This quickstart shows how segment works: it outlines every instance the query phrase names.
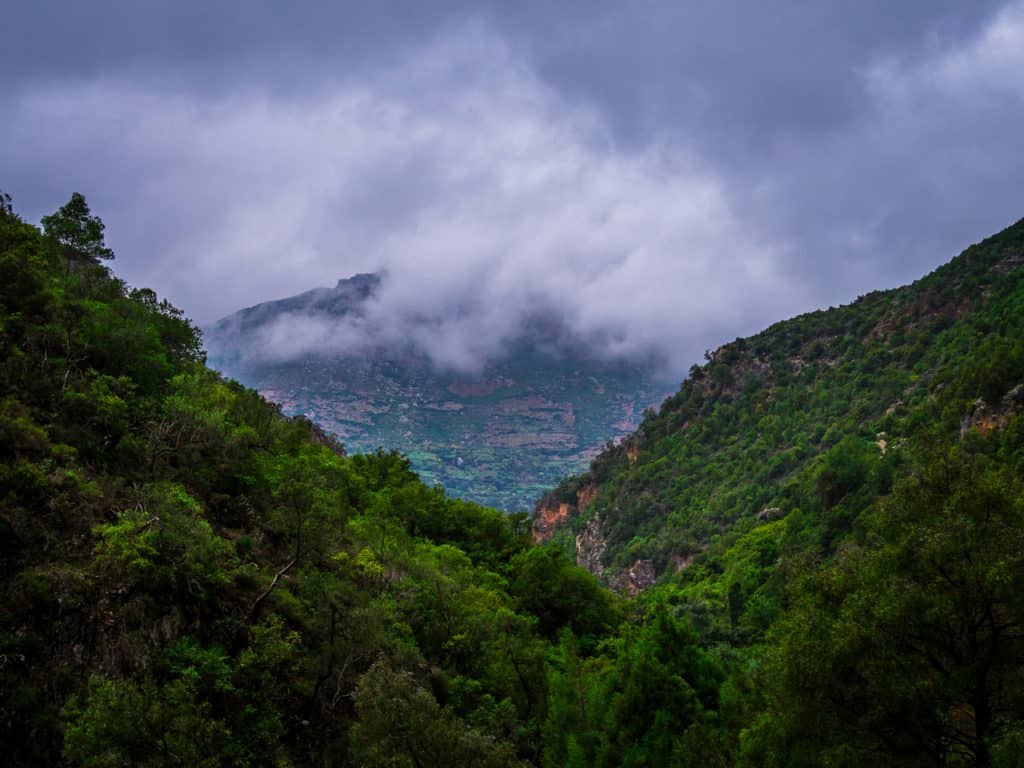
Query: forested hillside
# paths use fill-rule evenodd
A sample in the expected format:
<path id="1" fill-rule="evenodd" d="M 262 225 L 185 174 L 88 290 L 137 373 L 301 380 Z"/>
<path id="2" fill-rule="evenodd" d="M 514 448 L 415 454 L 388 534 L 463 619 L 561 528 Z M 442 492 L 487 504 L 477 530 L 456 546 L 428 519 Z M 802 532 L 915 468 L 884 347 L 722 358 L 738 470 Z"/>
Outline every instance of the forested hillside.
<path id="1" fill-rule="evenodd" d="M 528 549 L 525 515 L 512 516 L 454 500 L 421 483 L 398 454 L 350 456 L 306 420 L 286 418 L 256 394 L 204 368 L 198 333 L 179 312 L 147 290 L 131 290 L 107 271 L 101 223 L 78 196 L 39 230 L 19 220 L 6 198 L 0 217 L 0 452 L 0 585 L 0 736 L 6 765 L 297 765 L 514 765 L 538 758 L 547 705 L 546 660 L 556 634 L 570 627 L 587 648 L 618 625 L 624 608 L 589 576 L 553 553 Z"/>
<path id="2" fill-rule="evenodd" d="M 762 523 L 789 518 L 779 529 L 799 530 L 804 544 L 825 555 L 850 532 L 860 511 L 878 495 L 887 493 L 908 458 L 908 440 L 925 438 L 946 445 L 973 423 L 988 432 L 1024 407 L 1024 348 L 1024 221 L 971 248 L 945 266 L 908 287 L 868 294 L 849 305 L 799 316 L 707 353 L 705 365 L 694 366 L 678 392 L 646 417 L 636 434 L 603 451 L 587 473 L 566 481 L 540 505 L 549 518 L 563 515 L 582 536 L 583 555 L 594 571 L 615 578 L 640 561 L 650 561 L 658 574 L 679 570 L 721 548 L 722 535 L 742 534 Z"/>
<path id="3" fill-rule="evenodd" d="M 199 334 L 181 313 L 146 289 L 131 289 L 110 273 L 102 223 L 77 194 L 39 229 L 21 220 L 4 197 L 0 223 L 0 734 L 5 764 L 93 766 L 835 766 L 1020 765 L 1024 756 L 1024 421 L 1018 412 L 1022 362 L 1021 225 L 977 247 L 912 290 L 869 297 L 851 308 L 808 316 L 718 352 L 643 429 L 641 436 L 597 459 L 590 476 L 563 484 L 560 498 L 597 495 L 583 514 L 599 513 L 610 564 L 646 555 L 668 576 L 630 602 L 615 595 L 568 558 L 564 531 L 547 546 L 532 545 L 528 520 L 456 500 L 422 484 L 399 454 L 349 455 L 311 422 L 284 416 L 255 393 L 205 368 Z"/>
<path id="4" fill-rule="evenodd" d="M 741 735 L 742 759 L 757 765 L 1024 765 L 1024 522 L 1024 220 L 976 245 L 912 286 L 863 296 L 851 305 L 803 315 L 712 351 L 657 413 L 650 412 L 635 435 L 605 449 L 585 475 L 569 478 L 542 500 L 534 520 L 534 538 L 554 543 L 619 590 L 669 604 L 698 631 L 703 645 L 732 655 L 733 671 L 751 671 L 744 694 L 760 701 Z"/>

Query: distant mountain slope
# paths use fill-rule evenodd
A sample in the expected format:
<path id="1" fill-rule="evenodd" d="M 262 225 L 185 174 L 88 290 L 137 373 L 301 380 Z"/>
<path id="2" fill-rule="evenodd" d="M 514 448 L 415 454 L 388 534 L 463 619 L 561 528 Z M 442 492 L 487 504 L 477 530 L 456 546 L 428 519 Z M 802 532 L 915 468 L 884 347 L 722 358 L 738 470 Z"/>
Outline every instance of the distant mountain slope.
<path id="1" fill-rule="evenodd" d="M 363 273 L 339 281 L 334 288 L 318 288 L 284 299 L 262 303 L 242 310 L 218 322 L 213 329 L 216 335 L 233 333 L 242 334 L 254 332 L 261 326 L 285 313 L 322 313 L 333 316 L 341 316 L 358 311 L 362 303 L 375 293 L 381 282 L 381 276 L 374 273 Z"/>
<path id="2" fill-rule="evenodd" d="M 788 530 L 802 530 L 809 547 L 825 553 L 847 533 L 861 510 L 887 488 L 901 460 L 899 449 L 905 437 L 932 429 L 949 438 L 973 423 L 989 427 L 1022 407 L 1019 385 L 1024 378 L 1024 220 L 977 245 L 913 285 L 869 294 L 847 306 L 814 312 L 779 323 L 750 338 L 738 339 L 710 353 L 704 365 L 693 367 L 677 393 L 646 418 L 634 434 L 597 456 L 587 473 L 566 480 L 540 502 L 534 517 L 534 536 L 542 541 L 552 537 L 577 550 L 578 561 L 626 590 L 644 588 L 660 575 L 709 562 L 743 533 L 778 518 L 790 516 Z"/>
<path id="3" fill-rule="evenodd" d="M 212 365 L 281 404 L 287 414 L 302 414 L 338 436 L 352 452 L 368 452 L 380 447 L 404 451 L 426 483 L 440 483 L 453 495 L 510 511 L 525 511 L 562 476 L 583 470 L 606 442 L 629 433 L 638 424 L 644 409 L 658 403 L 671 389 L 654 376 L 654 366 L 598 359 L 568 338 L 557 320 L 543 315 L 531 319 L 518 339 L 475 375 L 438 369 L 425 354 L 410 345 L 380 342 L 369 336 L 346 352 L 332 348 L 330 324 L 340 318 L 362 319 L 365 306 L 386 277 L 365 273 L 296 296 L 247 308 L 219 321 L 205 333 Z M 294 340 L 307 345 L 294 357 L 264 354 L 268 345 L 288 346 L 299 329 L 315 327 L 325 340 L 320 348 L 305 339 Z"/>

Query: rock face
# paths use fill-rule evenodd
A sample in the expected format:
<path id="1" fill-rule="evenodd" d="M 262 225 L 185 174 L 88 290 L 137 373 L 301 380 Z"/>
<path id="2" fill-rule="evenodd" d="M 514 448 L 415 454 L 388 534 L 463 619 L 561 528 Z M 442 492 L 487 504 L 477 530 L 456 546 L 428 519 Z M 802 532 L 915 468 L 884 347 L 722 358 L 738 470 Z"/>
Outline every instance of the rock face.
<path id="1" fill-rule="evenodd" d="M 556 528 L 568 519 L 572 507 L 566 502 L 545 506 L 543 500 L 534 513 L 532 528 L 532 537 L 535 542 L 542 543 L 549 541 Z"/>
<path id="2" fill-rule="evenodd" d="M 597 499 L 598 489 L 594 483 L 588 483 L 575 490 L 574 503 L 560 500 L 556 491 L 548 494 L 539 501 L 533 515 L 532 532 L 534 542 L 543 543 L 549 541 L 556 530 L 581 513 Z M 583 532 L 575 537 L 577 565 L 584 568 L 602 581 L 606 581 L 603 560 L 607 547 L 607 541 L 602 529 L 602 519 L 598 513 L 586 521 Z M 658 576 L 653 560 L 642 559 L 636 561 L 628 568 L 607 579 L 608 586 L 619 593 L 633 597 L 646 588 L 655 584 Z"/>
<path id="3" fill-rule="evenodd" d="M 583 511 L 596 499 L 597 489 L 595 485 L 589 484 L 577 489 L 575 496 L 575 504 L 558 497 L 557 493 L 553 492 L 545 495 L 537 503 L 532 520 L 532 536 L 534 541 L 538 543 L 544 543 L 550 540 L 555 530 L 577 514 Z"/>
<path id="4" fill-rule="evenodd" d="M 631 597 L 635 597 L 643 590 L 655 584 L 657 580 L 657 573 L 653 561 L 648 559 L 642 559 L 636 561 L 626 570 L 618 574 L 610 580 L 609 585 L 613 590 Z"/>
<path id="5" fill-rule="evenodd" d="M 630 466 L 635 465 L 638 460 L 640 452 L 640 446 L 643 438 L 642 431 L 638 430 L 629 440 L 626 446 L 626 455 Z"/>
<path id="6" fill-rule="evenodd" d="M 593 502 L 597 494 L 597 488 L 589 483 L 576 491 L 576 505 L 563 501 L 558 501 L 551 493 L 538 503 L 533 518 L 532 533 L 534 541 L 542 543 L 550 540 L 556 529 L 564 525 Z M 577 565 L 584 568 L 599 579 L 605 581 L 605 568 L 602 561 L 607 548 L 607 541 L 602 529 L 601 515 L 593 515 L 586 523 L 582 532 L 575 537 Z M 640 559 L 607 580 L 608 586 L 619 593 L 632 597 L 656 583 L 658 574 L 653 561 L 649 559 Z"/>
<path id="7" fill-rule="evenodd" d="M 980 398 L 974 402 L 961 423 L 961 440 L 972 428 L 985 432 L 1004 428 L 1008 422 L 1010 418 L 1024 411 L 1024 384 L 1018 384 L 1003 396 L 998 404 L 993 407 Z"/>
<path id="8" fill-rule="evenodd" d="M 577 509 L 582 512 L 586 507 L 596 499 L 598 491 L 597 487 L 592 484 L 580 488 L 577 492 Z"/>
<path id="9" fill-rule="evenodd" d="M 756 518 L 759 522 L 770 522 L 779 519 L 783 516 L 780 507 L 769 507 L 761 510 L 757 513 Z"/>
<path id="10" fill-rule="evenodd" d="M 551 494 L 540 501 L 533 516 L 532 534 L 535 542 L 542 543 L 550 540 L 555 530 L 566 523 L 596 499 L 596 487 L 590 483 L 576 491 L 576 505 L 557 501 Z M 604 580 L 605 569 L 602 561 L 607 547 L 600 516 L 596 515 L 586 522 L 583 532 L 575 537 L 577 565 L 584 568 L 599 579 Z M 634 562 L 631 566 L 608 579 L 608 587 L 631 598 L 656 583 L 658 575 L 653 560 L 642 559 Z"/>
<path id="11" fill-rule="evenodd" d="M 589 571 L 594 575 L 601 579 L 604 570 L 602 560 L 607 544 L 601 530 L 600 518 L 596 516 L 588 521 L 583 533 L 576 536 L 577 564 Z"/>

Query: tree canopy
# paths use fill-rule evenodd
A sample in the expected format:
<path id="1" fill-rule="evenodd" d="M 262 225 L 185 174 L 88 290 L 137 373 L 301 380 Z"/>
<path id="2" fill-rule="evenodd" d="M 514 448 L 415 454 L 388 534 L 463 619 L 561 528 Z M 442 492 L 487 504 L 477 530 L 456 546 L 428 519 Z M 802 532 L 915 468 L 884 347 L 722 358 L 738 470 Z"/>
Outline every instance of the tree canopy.
<path id="1" fill-rule="evenodd" d="M 1016 230 L 928 283 L 922 297 L 975 293 L 941 329 L 915 377 L 929 376 L 924 395 L 913 401 L 885 360 L 912 353 L 921 339 L 870 345 L 839 340 L 830 370 L 849 364 L 854 379 L 800 373 L 782 352 L 772 388 L 740 390 L 742 349 L 717 354 L 709 364 L 728 367 L 690 384 L 644 427 L 647 437 L 598 457 L 592 475 L 616 489 L 593 503 L 615 521 L 611 542 L 624 557 L 658 553 L 646 524 L 662 514 L 672 536 L 660 582 L 626 600 L 574 563 L 576 539 L 564 532 L 543 547 L 532 543 L 522 518 L 454 499 L 422 483 L 397 453 L 348 454 L 337 440 L 206 367 L 199 332 L 179 311 L 148 289 L 132 289 L 109 272 L 99 219 L 75 196 L 39 229 L 22 221 L 6 196 L 0 205 L 0 742 L 8 766 L 400 766 L 1020 766 L 1024 761 L 1024 410 L 1016 406 L 1024 356 L 1024 239 Z M 909 401 L 861 425 L 841 398 L 874 403 L 903 392 Z M 704 501 L 680 478 L 699 465 L 727 487 Z M 817 330 L 880 322 L 871 303 L 864 315 L 804 319 Z M 805 412 L 781 418 L 803 401 L 823 420 L 812 451 Z M 754 508 L 777 499 L 780 506 L 731 520 L 723 511 L 738 503 Z M 782 453 L 764 453 L 773 440 L 793 443 Z"/>

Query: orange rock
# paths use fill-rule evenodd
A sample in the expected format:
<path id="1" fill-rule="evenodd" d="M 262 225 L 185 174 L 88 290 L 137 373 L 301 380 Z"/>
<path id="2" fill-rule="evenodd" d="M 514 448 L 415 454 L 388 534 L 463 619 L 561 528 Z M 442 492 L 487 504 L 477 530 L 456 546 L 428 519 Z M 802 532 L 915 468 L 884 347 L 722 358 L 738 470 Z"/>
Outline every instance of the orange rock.
<path id="1" fill-rule="evenodd" d="M 569 517 L 572 507 L 568 503 L 562 502 L 555 506 L 542 505 L 538 507 L 533 517 L 532 532 L 533 540 L 537 543 L 547 542 L 553 534 L 555 529 Z"/>

